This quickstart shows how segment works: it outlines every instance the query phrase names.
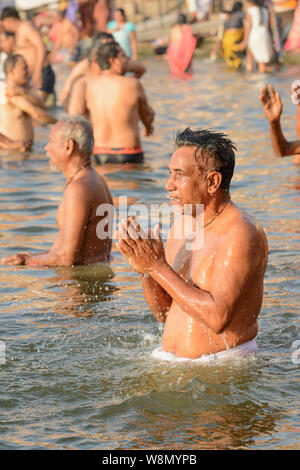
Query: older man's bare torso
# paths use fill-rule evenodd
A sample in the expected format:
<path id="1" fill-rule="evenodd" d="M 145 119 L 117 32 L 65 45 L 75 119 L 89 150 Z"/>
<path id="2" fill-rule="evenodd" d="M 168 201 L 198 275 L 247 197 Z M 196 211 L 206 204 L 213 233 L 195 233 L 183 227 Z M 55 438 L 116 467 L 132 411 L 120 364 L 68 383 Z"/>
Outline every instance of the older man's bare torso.
<path id="1" fill-rule="evenodd" d="M 257 321 L 262 302 L 263 292 L 263 279 L 267 261 L 267 241 L 261 226 L 234 206 L 230 204 L 211 226 L 204 229 L 204 244 L 200 249 L 184 250 L 184 241 L 174 239 L 174 225 L 171 231 L 166 250 L 166 255 L 168 263 L 186 282 L 208 292 L 214 292 L 214 283 L 218 283 L 221 289 L 224 284 L 224 291 L 228 297 L 228 285 L 231 285 L 232 293 L 236 295 L 233 291 L 235 287 L 234 276 L 247 276 L 246 288 L 241 292 L 231 320 L 221 333 L 217 333 L 198 320 L 182 310 L 173 300 L 166 319 L 162 342 L 163 349 L 181 357 L 197 358 L 203 355 L 217 352 L 240 345 L 255 338 L 258 330 Z M 247 242 L 249 246 L 249 257 L 238 257 L 239 245 Z M 249 265 L 244 268 L 239 269 L 240 263 Z"/>
<path id="2" fill-rule="evenodd" d="M 58 237 L 52 250 L 64 251 L 66 254 L 70 249 L 72 244 L 77 242 L 77 260 L 76 264 L 84 265 L 99 262 L 107 261 L 110 254 L 111 246 L 111 237 L 98 237 L 97 225 L 101 221 L 101 217 L 97 213 L 98 208 L 103 204 L 112 204 L 112 200 L 106 181 L 89 167 L 86 169 L 82 170 L 82 177 L 74 181 L 67 186 L 63 197 L 57 212 L 57 223 L 59 230 Z M 84 193 L 84 208 L 85 214 L 76 214 L 76 207 L 78 207 L 78 199 L 82 201 L 83 191 Z M 70 212 L 74 213 L 70 218 Z M 73 227 L 77 225 L 77 230 Z"/>

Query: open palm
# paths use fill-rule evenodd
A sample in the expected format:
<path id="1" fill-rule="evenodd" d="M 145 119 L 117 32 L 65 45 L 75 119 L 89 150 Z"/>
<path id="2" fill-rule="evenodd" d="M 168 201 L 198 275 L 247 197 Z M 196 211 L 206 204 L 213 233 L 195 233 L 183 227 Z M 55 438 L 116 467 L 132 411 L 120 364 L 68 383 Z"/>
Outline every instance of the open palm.
<path id="1" fill-rule="evenodd" d="M 274 91 L 276 90 L 270 84 L 270 91 L 266 85 L 261 90 L 260 100 L 262 104 L 265 114 L 269 121 L 269 122 L 273 122 L 279 120 L 282 112 L 282 102 L 279 93 Z"/>

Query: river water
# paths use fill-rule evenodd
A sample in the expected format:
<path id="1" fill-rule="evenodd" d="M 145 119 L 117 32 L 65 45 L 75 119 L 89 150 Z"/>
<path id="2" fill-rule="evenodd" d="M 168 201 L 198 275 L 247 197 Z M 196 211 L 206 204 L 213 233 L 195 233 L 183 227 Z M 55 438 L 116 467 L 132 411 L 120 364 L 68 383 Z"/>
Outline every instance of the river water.
<path id="1" fill-rule="evenodd" d="M 162 328 L 152 316 L 143 298 L 138 275 L 132 271 L 114 246 L 112 264 L 106 266 L 47 269 L 30 269 L 23 267 L 0 267 L 1 314 L 0 321 L 0 347 L 5 345 L 5 363 L 0 364 L 0 449 L 299 449 L 299 374 L 300 350 L 299 324 L 300 284 L 299 280 L 300 196 L 300 168 L 294 165 L 291 158 L 277 159 L 270 148 L 269 130 L 258 99 L 259 90 L 264 83 L 272 83 L 281 94 L 284 104 L 282 123 L 288 139 L 295 139 L 295 107 L 289 97 L 290 84 L 299 77 L 300 67 L 288 67 L 275 75 L 262 76 L 228 72 L 223 65 L 196 61 L 192 80 L 180 80 L 170 76 L 165 60 L 152 58 L 144 61 L 149 71 L 142 79 L 150 101 L 156 112 L 155 135 L 143 141 L 146 156 L 144 165 L 136 168 L 108 167 L 103 169 L 114 197 L 127 196 L 130 203 L 164 203 L 168 201 L 164 186 L 168 176 L 168 161 L 174 147 L 174 133 L 185 126 L 209 128 L 225 131 L 236 142 L 238 149 L 235 174 L 232 184 L 232 200 L 259 220 L 265 228 L 269 244 L 269 261 L 265 279 L 264 301 L 259 320 L 258 357 L 224 365 L 196 365 L 161 362 L 152 358 L 150 353 L 160 344 Z M 63 176 L 50 171 L 44 149 L 50 130 L 46 127 L 36 127 L 36 145 L 28 157 L 5 154 L 0 159 L 0 218 L 1 256 L 25 250 L 36 252 L 48 249 L 56 238 L 56 210 L 64 189 Z M 64 116 L 63 108 L 57 107 L 55 116 Z M 66 71 L 61 70 L 59 76 L 60 83 Z"/>

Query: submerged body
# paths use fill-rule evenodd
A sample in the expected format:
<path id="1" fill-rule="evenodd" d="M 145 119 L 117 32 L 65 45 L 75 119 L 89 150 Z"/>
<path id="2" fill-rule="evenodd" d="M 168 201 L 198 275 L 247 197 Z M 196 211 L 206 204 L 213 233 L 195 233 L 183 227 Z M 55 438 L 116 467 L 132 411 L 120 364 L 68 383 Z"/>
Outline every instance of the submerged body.
<path id="1" fill-rule="evenodd" d="M 53 124 L 57 121 L 52 115 L 45 110 L 44 102 L 28 84 L 28 71 L 27 64 L 22 56 L 18 55 L 12 55 L 7 59 L 5 68 L 7 76 L 5 86 L 0 89 L 0 132 L 12 140 L 20 140 L 26 142 L 26 149 L 30 148 L 34 139 L 34 135 L 33 120 L 45 124 Z M 11 94 L 7 93 L 10 88 Z"/>
<path id="2" fill-rule="evenodd" d="M 266 237 L 260 225 L 231 202 L 228 190 L 234 167 L 234 145 L 224 135 L 205 130 L 193 131 L 186 129 L 176 140 L 178 147 L 170 159 L 170 177 L 166 185 L 172 204 L 180 215 L 171 228 L 165 251 L 159 232 L 146 234 L 130 219 L 121 222 L 119 234 L 119 248 L 133 268 L 141 274 L 144 297 L 156 319 L 165 324 L 162 340 L 162 350 L 177 357 L 194 359 L 235 348 L 254 339 L 258 332 L 257 320 L 263 299 L 263 282 L 267 261 L 268 250 Z"/>
<path id="3" fill-rule="evenodd" d="M 111 248 L 111 237 L 106 228 L 108 215 L 107 210 L 107 203 L 111 208 L 112 198 L 105 181 L 91 166 L 91 155 L 93 144 L 93 135 L 90 123 L 81 117 L 76 116 L 59 122 L 50 130 L 50 140 L 45 149 L 50 159 L 50 166 L 63 172 L 67 182 L 65 190 L 57 214 L 57 223 L 59 230 L 57 238 L 50 250 L 44 253 L 34 255 L 30 253 L 21 253 L 2 259 L 0 264 L 40 266 L 61 266 L 84 265 L 107 261 L 109 257 Z M 97 226 L 102 223 L 101 228 Z"/>
<path id="4" fill-rule="evenodd" d="M 74 114 L 89 116 L 92 124 L 95 142 L 94 153 L 100 157 L 109 154 L 129 153 L 138 156 L 141 152 L 141 144 L 139 132 L 139 121 L 143 122 L 145 129 L 145 135 L 149 135 L 153 132 L 152 124 L 154 117 L 154 112 L 148 104 L 143 87 L 137 78 L 124 76 L 127 71 L 128 59 L 116 43 L 101 44 L 95 55 L 107 54 L 103 62 L 94 60 L 92 64 L 93 72 L 80 79 L 75 83 L 68 110 L 69 115 Z"/>
<path id="5" fill-rule="evenodd" d="M 57 224 L 59 231 L 55 244 L 52 248 L 53 253 L 64 253 L 66 248 L 66 233 L 69 232 L 68 237 L 71 241 L 74 236 L 76 241 L 79 235 L 80 240 L 76 254 L 76 261 L 72 260 L 71 264 L 77 264 L 84 265 L 107 261 L 109 257 L 111 248 L 111 240 L 108 238 L 101 240 L 97 235 L 97 225 L 101 219 L 97 213 L 97 208 L 102 204 L 112 204 L 112 199 L 106 183 L 103 178 L 99 175 L 89 166 L 80 171 L 76 179 L 67 186 L 65 191 L 57 213 Z M 66 214 L 71 212 L 80 211 L 80 200 L 83 200 L 86 207 L 84 218 L 84 223 L 79 224 L 79 220 L 73 219 L 72 223 L 77 224 L 81 227 L 82 232 L 76 236 L 77 231 L 74 226 L 73 234 Z M 33 257 L 30 264 L 33 265 L 39 260 Z"/>
<path id="6" fill-rule="evenodd" d="M 138 124 L 139 120 L 139 93 L 140 89 L 138 80 L 134 78 L 115 75 L 107 75 L 102 73 L 100 76 L 90 78 L 86 91 L 86 102 L 90 115 L 94 131 L 95 147 L 120 147 L 124 148 L 129 147 L 139 147 L 141 143 L 140 141 Z"/>

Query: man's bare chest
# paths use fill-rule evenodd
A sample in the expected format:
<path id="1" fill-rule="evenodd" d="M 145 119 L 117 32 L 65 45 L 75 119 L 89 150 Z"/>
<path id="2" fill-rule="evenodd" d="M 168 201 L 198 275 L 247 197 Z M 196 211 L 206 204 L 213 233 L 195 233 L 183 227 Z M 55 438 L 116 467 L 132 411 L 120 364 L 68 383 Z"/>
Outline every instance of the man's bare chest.
<path id="1" fill-rule="evenodd" d="M 168 251 L 168 257 L 172 267 L 182 278 L 188 282 L 192 282 L 202 288 L 208 288 L 208 285 L 211 283 L 217 250 L 215 245 L 210 243 L 206 244 L 204 243 L 202 247 L 193 248 L 189 242 L 174 241 L 169 244 Z"/>

